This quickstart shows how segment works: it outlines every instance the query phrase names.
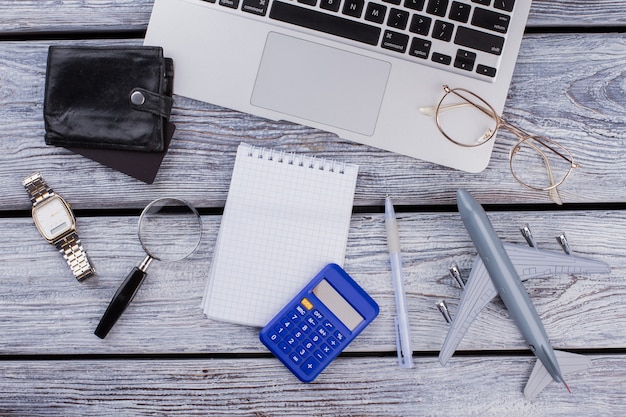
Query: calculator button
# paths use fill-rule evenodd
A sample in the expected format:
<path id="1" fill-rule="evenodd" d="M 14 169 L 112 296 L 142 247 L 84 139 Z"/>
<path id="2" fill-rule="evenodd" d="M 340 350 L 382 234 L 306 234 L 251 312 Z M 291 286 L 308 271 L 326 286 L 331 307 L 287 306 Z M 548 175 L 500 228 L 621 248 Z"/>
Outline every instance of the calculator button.
<path id="1" fill-rule="evenodd" d="M 299 320 L 301 316 L 295 311 L 291 311 L 288 315 L 291 320 L 295 322 Z"/>
<path id="2" fill-rule="evenodd" d="M 305 348 L 310 351 L 315 345 L 310 340 L 306 340 L 303 345 L 304 345 Z"/>
<path id="3" fill-rule="evenodd" d="M 321 337 L 317 334 L 313 334 L 311 337 L 311 341 L 315 344 L 317 344 L 321 341 Z"/>
<path id="4" fill-rule="evenodd" d="M 323 353 L 326 354 L 330 354 L 330 353 L 332 350 L 332 348 L 325 343 L 323 344 L 322 344 L 320 348 Z"/>
<path id="5" fill-rule="evenodd" d="M 306 318 L 306 321 L 310 326 L 315 327 L 316 327 L 318 323 L 316 319 L 311 316 L 310 316 Z"/>
<path id="6" fill-rule="evenodd" d="M 319 320 L 323 319 L 324 316 L 317 310 L 314 310 L 313 313 L 314 316 Z"/>
<path id="7" fill-rule="evenodd" d="M 307 298 L 303 298 L 301 301 L 301 304 L 309 311 L 313 309 L 313 305 Z"/>
<path id="8" fill-rule="evenodd" d="M 333 329 L 334 329 L 334 325 L 327 320 L 323 322 L 325 323 L 323 324 L 326 329 L 330 331 Z"/>
<path id="9" fill-rule="evenodd" d="M 335 337 L 339 342 L 343 342 L 345 340 L 345 336 L 341 333 L 338 331 L 336 332 L 335 333 Z"/>
<path id="10" fill-rule="evenodd" d="M 286 341 L 289 346 L 294 346 L 296 343 L 296 339 L 293 337 L 291 336 L 287 338 Z"/>
<path id="11" fill-rule="evenodd" d="M 278 325 L 274 327 L 274 330 L 277 335 L 282 336 L 284 335 L 286 331 L 285 330 L 281 325 Z"/>
<path id="12" fill-rule="evenodd" d="M 309 333 L 312 329 L 310 325 L 305 322 L 299 326 L 300 330 L 305 333 Z"/>
<path id="13" fill-rule="evenodd" d="M 281 341 L 278 345 L 279 349 L 283 352 L 288 353 L 291 349 L 289 345 L 283 341 Z"/>
<path id="14" fill-rule="evenodd" d="M 294 352 L 290 355 L 290 359 L 296 364 L 297 364 L 301 363 L 302 359 L 298 354 Z"/>
<path id="15" fill-rule="evenodd" d="M 276 343 L 281 339 L 275 331 L 272 331 L 268 333 L 269 340 L 275 343 Z"/>
<path id="16" fill-rule="evenodd" d="M 298 330 L 294 332 L 293 335 L 296 339 L 300 339 L 304 338 L 305 334 L 302 331 Z"/>
<path id="17" fill-rule="evenodd" d="M 307 349 L 302 346 L 299 346 L 296 350 L 299 356 L 303 358 L 308 354 L 308 353 Z"/>
<path id="18" fill-rule="evenodd" d="M 328 332 L 323 328 L 318 328 L 317 331 L 320 336 L 325 338 L 326 336 L 327 338 Z"/>
<path id="19" fill-rule="evenodd" d="M 326 357 L 320 350 L 316 350 L 313 354 L 313 356 L 321 362 Z"/>
<path id="20" fill-rule="evenodd" d="M 286 329 L 290 329 L 292 327 L 292 323 L 287 317 L 283 317 L 281 320 L 281 322 L 282 326 Z"/>
<path id="21" fill-rule="evenodd" d="M 302 307 L 303 306 L 298 305 L 297 307 L 296 305 L 296 309 L 297 313 L 301 315 L 302 316 L 303 316 L 307 313 L 306 312 Z"/>
<path id="22" fill-rule="evenodd" d="M 319 363 L 317 359 L 313 357 L 308 358 L 301 367 L 301 369 L 304 373 L 309 374 L 313 373 L 318 367 Z"/>
<path id="23" fill-rule="evenodd" d="M 327 341 L 328 343 L 332 348 L 336 348 L 340 346 L 339 342 L 333 337 L 331 337 L 333 336 L 329 337 Z"/>

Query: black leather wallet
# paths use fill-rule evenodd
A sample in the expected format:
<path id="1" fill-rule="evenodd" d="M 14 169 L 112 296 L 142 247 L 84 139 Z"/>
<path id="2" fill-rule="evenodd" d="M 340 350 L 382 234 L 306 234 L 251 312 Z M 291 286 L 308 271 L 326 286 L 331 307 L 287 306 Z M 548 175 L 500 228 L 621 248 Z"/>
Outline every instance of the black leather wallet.
<path id="1" fill-rule="evenodd" d="M 173 61 L 163 57 L 163 50 L 159 47 L 138 46 L 108 47 L 64 46 L 50 46 L 48 56 L 44 102 L 45 142 L 49 145 L 73 147 L 158 152 L 164 151 L 164 125 L 170 117 L 172 103 Z"/>

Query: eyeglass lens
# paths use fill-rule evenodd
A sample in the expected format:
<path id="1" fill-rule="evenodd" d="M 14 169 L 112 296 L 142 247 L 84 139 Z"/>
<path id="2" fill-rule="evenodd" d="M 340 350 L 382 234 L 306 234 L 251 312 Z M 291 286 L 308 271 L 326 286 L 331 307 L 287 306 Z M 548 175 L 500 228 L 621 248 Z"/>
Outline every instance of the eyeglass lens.
<path id="1" fill-rule="evenodd" d="M 482 145 L 494 136 L 497 126 L 498 117 L 487 103 L 466 90 L 452 90 L 446 94 L 438 105 L 436 114 L 438 127 L 443 134 L 450 140 L 462 146 L 471 147 Z"/>
<path id="2" fill-rule="evenodd" d="M 524 139 L 517 143 L 511 151 L 510 159 L 511 171 L 517 180 L 529 188 L 537 190 L 548 190 L 561 184 L 569 174 L 573 167 L 571 160 L 571 156 L 567 150 L 559 144 L 544 137 L 533 136 Z"/>

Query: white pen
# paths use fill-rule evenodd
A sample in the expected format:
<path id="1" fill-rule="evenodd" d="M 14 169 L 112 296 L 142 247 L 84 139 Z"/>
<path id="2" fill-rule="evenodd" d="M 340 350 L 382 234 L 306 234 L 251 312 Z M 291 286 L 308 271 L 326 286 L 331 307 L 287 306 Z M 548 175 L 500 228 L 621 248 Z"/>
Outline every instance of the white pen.
<path id="1" fill-rule="evenodd" d="M 410 335 L 406 297 L 404 289 L 404 277 L 400 249 L 398 229 L 393 205 L 389 196 L 386 196 L 385 203 L 385 222 L 387 234 L 387 239 L 397 311 L 397 315 L 395 319 L 396 341 L 399 366 L 403 368 L 410 368 L 414 367 Z"/>

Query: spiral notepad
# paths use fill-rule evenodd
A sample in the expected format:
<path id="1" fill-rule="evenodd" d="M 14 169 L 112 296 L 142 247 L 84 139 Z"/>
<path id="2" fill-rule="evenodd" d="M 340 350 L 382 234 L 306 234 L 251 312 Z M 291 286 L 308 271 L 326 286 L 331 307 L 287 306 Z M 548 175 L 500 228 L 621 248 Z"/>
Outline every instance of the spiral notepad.
<path id="1" fill-rule="evenodd" d="M 238 150 L 203 301 L 204 311 L 209 318 L 262 327 L 318 272 L 328 263 L 343 264 L 352 210 L 358 166 L 317 158 L 253 147 L 242 143 Z"/>

